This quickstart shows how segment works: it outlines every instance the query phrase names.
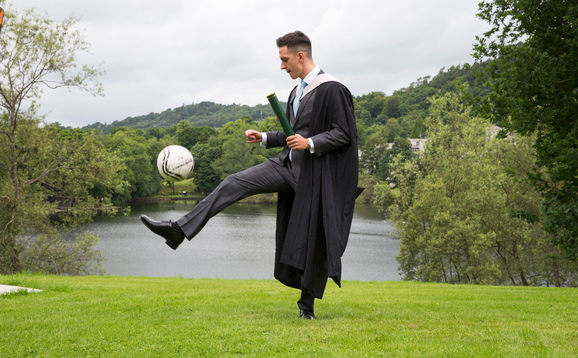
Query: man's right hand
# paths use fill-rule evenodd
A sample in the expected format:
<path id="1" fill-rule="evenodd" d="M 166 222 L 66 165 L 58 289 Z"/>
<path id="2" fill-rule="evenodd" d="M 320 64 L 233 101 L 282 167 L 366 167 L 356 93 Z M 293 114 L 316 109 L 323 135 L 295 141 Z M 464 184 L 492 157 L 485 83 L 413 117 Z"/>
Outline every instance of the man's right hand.
<path id="1" fill-rule="evenodd" d="M 245 133 L 247 140 L 250 143 L 258 143 L 262 142 L 262 135 L 260 132 L 250 129 L 248 130 L 246 130 Z"/>

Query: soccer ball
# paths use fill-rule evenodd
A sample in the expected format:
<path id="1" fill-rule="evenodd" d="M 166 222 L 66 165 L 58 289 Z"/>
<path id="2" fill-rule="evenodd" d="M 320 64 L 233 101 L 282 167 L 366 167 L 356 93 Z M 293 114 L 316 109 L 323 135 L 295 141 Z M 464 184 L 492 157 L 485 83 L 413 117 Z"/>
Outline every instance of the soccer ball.
<path id="1" fill-rule="evenodd" d="M 172 145 L 164 148 L 159 154 L 157 160 L 157 165 L 160 175 L 167 180 L 175 182 L 181 181 L 189 178 L 194 168 L 194 160 L 192 154 L 184 147 L 177 145 Z"/>

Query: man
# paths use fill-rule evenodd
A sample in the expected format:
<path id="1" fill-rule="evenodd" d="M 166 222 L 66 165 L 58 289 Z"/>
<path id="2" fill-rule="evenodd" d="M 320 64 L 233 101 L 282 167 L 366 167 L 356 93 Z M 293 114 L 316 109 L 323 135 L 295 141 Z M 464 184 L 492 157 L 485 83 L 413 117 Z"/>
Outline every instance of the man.
<path id="1" fill-rule="evenodd" d="M 314 298 L 321 299 L 329 276 L 340 286 L 341 282 L 341 257 L 347 244 L 357 190 L 358 168 L 357 135 L 351 95 L 347 88 L 331 76 L 324 73 L 314 64 L 310 39 L 300 31 L 294 31 L 277 39 L 282 68 L 294 79 L 301 78 L 301 83 L 291 91 L 288 102 L 287 116 L 296 134 L 288 137 L 282 131 L 263 133 L 253 130 L 246 130 L 246 137 L 249 143 L 260 143 L 268 148 L 282 146 L 279 156 L 241 172 L 228 176 L 217 188 L 190 212 L 175 222 L 157 222 L 144 215 L 140 218 L 150 230 L 163 237 L 171 248 L 176 249 L 186 236 L 190 241 L 213 216 L 236 201 L 254 194 L 278 192 L 275 265 L 274 276 L 284 284 L 301 290 L 301 297 L 298 302 L 301 318 L 314 319 Z"/>

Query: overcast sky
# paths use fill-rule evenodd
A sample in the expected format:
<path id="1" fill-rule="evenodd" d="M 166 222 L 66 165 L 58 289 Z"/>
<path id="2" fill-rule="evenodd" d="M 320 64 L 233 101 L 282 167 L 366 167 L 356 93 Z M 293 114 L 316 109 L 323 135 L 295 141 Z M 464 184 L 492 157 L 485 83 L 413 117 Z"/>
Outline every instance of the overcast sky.
<path id="1" fill-rule="evenodd" d="M 46 90 L 40 102 L 47 121 L 75 127 L 100 122 L 106 123 L 204 101 L 226 104 L 267 104 L 267 94 L 274 92 L 284 101 L 296 83 L 281 69 L 275 38 L 298 29 L 306 33 L 313 41 L 313 56 L 317 65 L 346 84 L 355 97 L 378 90 L 390 95 L 396 90 L 406 87 L 420 77 L 437 74 L 441 68 L 473 62 L 471 55 L 476 35 L 481 35 L 490 26 L 476 17 L 478 0 L 301 0 L 287 1 L 265 0 L 49 0 L 17 0 L 12 3 L 20 10 L 35 6 L 37 11 L 59 21 L 71 15 L 80 17 L 79 25 L 91 47 L 91 56 L 82 56 L 83 63 L 102 63 L 107 72 L 100 80 L 104 87 L 106 97 L 95 97 L 75 89 Z"/>

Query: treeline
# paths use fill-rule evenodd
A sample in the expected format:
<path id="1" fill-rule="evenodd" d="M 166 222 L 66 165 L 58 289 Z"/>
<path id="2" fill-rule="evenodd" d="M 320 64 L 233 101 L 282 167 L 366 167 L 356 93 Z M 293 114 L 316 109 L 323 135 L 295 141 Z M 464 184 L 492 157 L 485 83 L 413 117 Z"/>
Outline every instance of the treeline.
<path id="1" fill-rule="evenodd" d="M 183 120 L 186 120 L 194 126 L 207 126 L 215 128 L 220 127 L 226 123 L 237 120 L 242 117 L 248 116 L 257 121 L 269 116 L 275 116 L 269 105 L 257 105 L 253 107 L 237 104 L 226 105 L 205 101 L 197 104 L 183 105 L 173 109 L 168 109 L 160 113 L 151 113 L 142 116 L 130 117 L 120 121 L 115 121 L 110 124 L 105 124 L 98 122 L 84 127 L 81 129 L 96 129 L 106 134 L 114 128 L 125 127 L 146 129 L 154 127 L 157 128 L 168 128 L 173 127 Z"/>
<path id="2" fill-rule="evenodd" d="M 477 84 L 471 67 L 459 65 L 441 69 L 435 77 L 425 76 L 412 83 L 407 87 L 394 92 L 392 96 L 387 96 L 382 92 L 373 92 L 356 98 L 356 113 L 358 122 L 366 126 L 377 124 L 385 125 L 389 118 L 396 118 L 404 131 L 390 134 L 392 139 L 396 134 L 409 135 L 416 137 L 423 133 L 423 119 L 427 114 L 428 103 L 426 99 L 433 95 L 457 90 L 458 83 L 467 84 L 474 95 L 487 94 L 487 89 Z M 94 129 L 106 134 L 115 128 L 122 127 L 146 129 L 156 128 L 161 129 L 168 129 L 175 126 L 184 119 L 194 126 L 206 126 L 214 128 L 218 128 L 229 122 L 245 117 L 251 117 L 253 121 L 260 121 L 275 114 L 269 105 L 260 104 L 252 107 L 245 105 L 235 104 L 225 105 L 207 101 L 203 101 L 166 110 L 160 113 L 151 113 L 144 115 L 131 117 L 108 124 L 99 122 L 85 126 L 83 130 Z M 281 101 L 283 108 L 285 103 Z"/>
<path id="3" fill-rule="evenodd" d="M 97 124 L 85 127 L 83 131 L 101 136 L 105 147 L 112 153 L 116 153 L 125 164 L 125 175 L 128 185 L 123 192 L 113 194 L 113 202 L 117 205 L 138 197 L 145 197 L 157 194 L 161 187 L 161 180 L 156 171 L 156 156 L 164 146 L 172 144 L 181 145 L 191 150 L 195 159 L 194 182 L 200 192 L 210 192 L 228 175 L 261 162 L 278 153 L 278 149 L 264 150 L 258 146 L 248 145 L 244 138 L 244 131 L 249 128 L 261 131 L 282 130 L 269 105 L 252 107 L 235 105 L 225 106 L 207 102 L 195 105 L 184 106 L 158 114 L 130 118 L 107 127 Z M 443 69 L 433 78 L 425 77 L 388 96 L 382 92 L 374 92 L 354 98 L 355 109 L 358 127 L 360 148 L 364 154 L 362 158 L 363 180 L 367 190 L 362 199 L 370 203 L 373 199 L 372 183 L 387 178 L 389 156 L 384 153 L 388 144 L 397 141 L 396 151 L 403 147 L 407 153 L 411 151 L 405 143 L 407 138 L 427 136 L 428 130 L 424 120 L 429 114 L 429 97 L 458 90 L 458 84 L 462 83 L 478 93 L 483 93 L 483 88 L 475 83 L 472 69 L 466 66 L 455 66 L 447 70 Z M 195 124 L 216 117 L 228 121 L 215 129 L 216 120 L 200 126 Z M 166 126 L 173 121 L 178 121 L 174 125 Z M 231 120 L 236 114 L 241 116 Z"/>
<path id="4" fill-rule="evenodd" d="M 121 177 L 125 182 L 123 189 L 112 192 L 101 186 L 101 191 L 95 194 L 105 198 L 109 198 L 114 205 L 122 206 L 133 199 L 157 195 L 164 183 L 158 171 L 156 163 L 158 155 L 163 148 L 169 145 L 178 144 L 190 149 L 193 154 L 195 162 L 193 181 L 199 192 L 207 193 L 211 191 L 228 175 L 245 169 L 276 155 L 279 151 L 248 144 L 244 135 L 245 130 L 251 128 L 264 131 L 276 129 L 279 125 L 273 116 L 259 122 L 253 121 L 251 117 L 247 116 L 235 121 L 227 123 L 218 129 L 207 126 L 194 127 L 186 120 L 182 120 L 175 126 L 164 129 L 152 128 L 147 130 L 123 127 L 115 127 L 105 136 L 92 129 L 84 131 L 99 138 L 106 150 L 122 162 Z"/>
<path id="5" fill-rule="evenodd" d="M 113 153 L 117 153 L 125 165 L 125 177 L 128 184 L 123 192 L 114 194 L 112 200 L 116 206 L 138 197 L 147 197 L 157 194 L 163 184 L 156 172 L 156 156 L 165 145 L 178 144 L 190 149 L 195 159 L 194 182 L 200 192 L 210 192 L 229 174 L 239 171 L 277 155 L 278 149 L 267 150 L 245 143 L 243 132 L 249 128 L 263 131 L 282 130 L 269 105 L 260 105 L 253 107 L 237 105 L 222 105 L 209 102 L 204 102 L 142 116 L 132 117 L 109 125 L 98 123 L 85 127 L 83 131 L 100 136 L 106 148 Z M 429 116 L 430 97 L 447 93 L 456 93 L 460 87 L 466 87 L 472 93 L 485 95 L 486 89 L 476 82 L 472 67 L 466 66 L 453 66 L 448 69 L 441 69 L 435 77 L 423 77 L 388 96 L 382 92 L 374 92 L 353 98 L 359 134 L 359 148 L 365 154 L 361 157 L 362 179 L 363 185 L 367 188 L 363 195 L 362 201 L 373 202 L 373 187 L 376 182 L 390 177 L 391 152 L 387 149 L 389 143 L 396 143 L 392 151 L 403 151 L 408 157 L 412 153 L 406 138 L 418 138 L 427 136 L 429 130 L 424 120 Z"/>

